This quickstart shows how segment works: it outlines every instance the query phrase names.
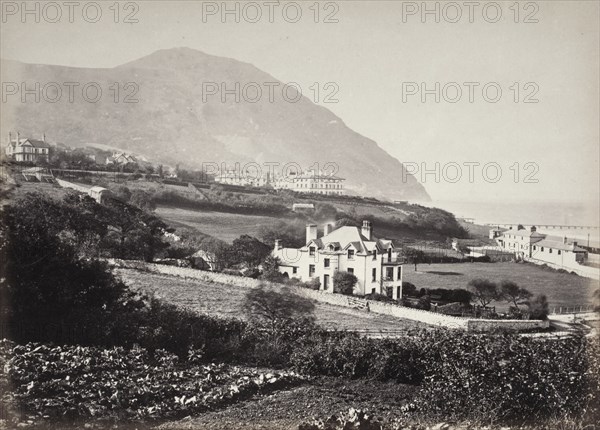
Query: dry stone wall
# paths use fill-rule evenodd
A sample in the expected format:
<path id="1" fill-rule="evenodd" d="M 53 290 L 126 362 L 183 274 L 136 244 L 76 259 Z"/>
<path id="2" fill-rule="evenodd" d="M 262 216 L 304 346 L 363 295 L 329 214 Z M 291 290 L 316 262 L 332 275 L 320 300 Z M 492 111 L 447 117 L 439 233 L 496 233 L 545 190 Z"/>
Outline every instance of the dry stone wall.
<path id="1" fill-rule="evenodd" d="M 356 297 L 349 298 L 343 295 L 292 286 L 286 286 L 290 291 L 300 296 L 321 302 L 344 307 L 356 307 L 357 302 L 363 302 L 365 308 L 372 312 L 420 322 L 430 325 L 440 327 L 473 331 L 490 331 L 499 329 L 513 331 L 546 328 L 550 325 L 548 321 L 531 320 L 494 320 L 474 319 L 451 316 L 423 310 L 400 306 L 393 304 L 368 300 Z M 109 264 L 115 267 L 127 268 L 191 279 L 195 279 L 206 282 L 237 286 L 244 288 L 256 288 L 260 285 L 271 284 L 264 281 L 255 279 L 219 273 L 179 267 L 147 263 L 140 261 L 129 261 L 109 259 Z M 280 287 L 282 284 L 274 284 Z"/>

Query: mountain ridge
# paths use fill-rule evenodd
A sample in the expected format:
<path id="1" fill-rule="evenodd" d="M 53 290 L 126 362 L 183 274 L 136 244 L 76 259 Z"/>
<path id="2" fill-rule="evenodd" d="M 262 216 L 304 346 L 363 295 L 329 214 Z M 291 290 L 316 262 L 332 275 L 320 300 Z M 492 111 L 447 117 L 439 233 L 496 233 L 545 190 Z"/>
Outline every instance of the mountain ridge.
<path id="1" fill-rule="evenodd" d="M 422 185 L 409 174 L 403 184 L 404 166 L 370 139 L 347 127 L 343 120 L 325 107 L 315 104 L 303 95 L 293 104 L 275 89 L 272 102 L 265 94 L 253 104 L 244 96 L 236 103 L 233 94 L 221 99 L 221 94 L 207 96 L 208 85 L 224 83 L 226 89 L 270 82 L 283 86 L 282 82 L 252 65 L 228 58 L 215 56 L 190 48 L 171 48 L 157 51 L 141 58 L 108 69 L 76 68 L 66 66 L 34 64 L 2 59 L 2 73 L 8 82 L 26 82 L 30 89 L 36 81 L 42 84 L 74 82 L 81 84 L 74 90 L 75 100 L 69 101 L 64 93 L 57 103 L 50 103 L 43 97 L 40 103 L 22 102 L 17 95 L 8 98 L 2 113 L 3 135 L 10 130 L 18 130 L 23 134 L 46 134 L 49 138 L 73 145 L 86 141 L 121 147 L 166 164 L 178 164 L 190 168 L 200 168 L 202 163 L 269 162 L 299 164 L 303 169 L 333 161 L 339 167 L 338 174 L 346 179 L 348 193 L 400 200 L 429 201 L 429 196 Z M 102 98 L 94 103 L 87 102 L 77 90 L 92 82 L 102 89 Z M 132 96 L 138 103 L 124 103 L 124 97 L 132 94 L 132 87 L 125 87 L 132 81 L 139 90 Z M 118 94 L 113 88 L 118 83 Z"/>

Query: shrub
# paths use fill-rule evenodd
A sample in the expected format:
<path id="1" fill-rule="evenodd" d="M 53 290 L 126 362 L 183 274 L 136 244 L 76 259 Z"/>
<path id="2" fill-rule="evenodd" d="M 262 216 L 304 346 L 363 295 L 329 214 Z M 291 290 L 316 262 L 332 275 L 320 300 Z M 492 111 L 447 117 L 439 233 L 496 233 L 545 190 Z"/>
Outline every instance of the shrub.
<path id="1" fill-rule="evenodd" d="M 348 295 L 352 295 L 355 286 L 358 280 L 355 275 L 348 272 L 342 271 L 336 271 L 333 277 L 333 289 L 334 293 L 336 293 Z"/>
<path id="2" fill-rule="evenodd" d="M 547 319 L 549 312 L 549 307 L 546 296 L 542 294 L 535 297 L 529 304 L 530 319 L 538 319 L 543 320 Z"/>
<path id="3" fill-rule="evenodd" d="M 405 281 L 403 281 L 402 286 L 402 290 L 403 296 L 415 296 L 417 291 L 417 287 L 413 284 L 409 282 Z"/>

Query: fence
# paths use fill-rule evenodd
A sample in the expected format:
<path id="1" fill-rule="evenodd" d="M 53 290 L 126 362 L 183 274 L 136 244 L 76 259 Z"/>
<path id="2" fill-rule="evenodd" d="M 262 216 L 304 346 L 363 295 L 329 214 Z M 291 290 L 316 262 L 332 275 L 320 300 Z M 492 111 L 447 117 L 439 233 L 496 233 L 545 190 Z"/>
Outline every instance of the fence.
<path id="1" fill-rule="evenodd" d="M 587 305 L 581 305 L 569 307 L 568 306 L 562 307 L 553 307 L 549 314 L 561 315 L 559 314 L 571 314 L 580 313 L 595 312 L 595 306 L 589 304 Z"/>
<path id="2" fill-rule="evenodd" d="M 539 265 L 545 265 L 551 268 L 558 270 L 564 270 L 575 273 L 580 276 L 589 278 L 597 280 L 600 280 L 600 268 L 589 266 L 582 265 L 575 263 L 571 265 L 561 265 L 533 258 L 528 258 L 528 257 L 523 260 L 531 263 Z"/>
<path id="3" fill-rule="evenodd" d="M 403 319 L 407 319 L 438 327 L 476 331 L 487 331 L 501 329 L 512 331 L 548 328 L 550 322 L 538 320 L 495 320 L 477 319 L 458 317 L 441 314 L 419 309 L 410 308 L 388 303 L 373 301 L 357 297 L 353 297 L 305 288 L 293 286 L 285 286 L 292 292 L 297 295 L 324 303 L 351 308 L 359 307 L 371 312 Z M 217 283 L 245 288 L 255 288 L 266 283 L 281 288 L 282 284 L 271 284 L 262 280 L 180 267 L 155 264 L 138 261 L 109 259 L 107 263 L 116 267 L 127 268 L 180 277 L 199 280 L 212 283 Z"/>

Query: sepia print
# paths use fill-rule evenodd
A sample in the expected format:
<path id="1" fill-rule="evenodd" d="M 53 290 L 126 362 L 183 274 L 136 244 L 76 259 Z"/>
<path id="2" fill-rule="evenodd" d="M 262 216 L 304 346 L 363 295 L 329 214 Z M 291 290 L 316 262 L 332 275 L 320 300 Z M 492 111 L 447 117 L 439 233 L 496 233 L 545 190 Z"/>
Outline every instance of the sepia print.
<path id="1" fill-rule="evenodd" d="M 519 429 L 594 430 L 600 424 L 600 3 L 596 0 L 403 1 L 399 0 L 186 0 L 0 1 L 0 429 L 414 430 Z"/>

